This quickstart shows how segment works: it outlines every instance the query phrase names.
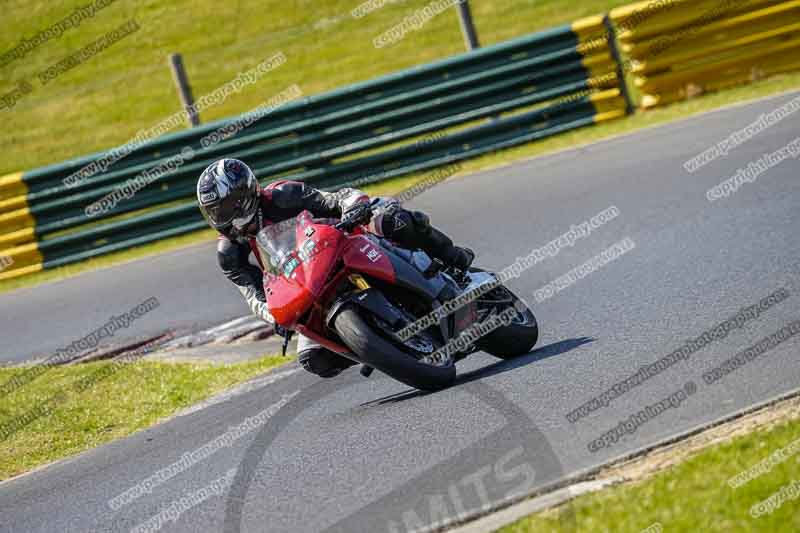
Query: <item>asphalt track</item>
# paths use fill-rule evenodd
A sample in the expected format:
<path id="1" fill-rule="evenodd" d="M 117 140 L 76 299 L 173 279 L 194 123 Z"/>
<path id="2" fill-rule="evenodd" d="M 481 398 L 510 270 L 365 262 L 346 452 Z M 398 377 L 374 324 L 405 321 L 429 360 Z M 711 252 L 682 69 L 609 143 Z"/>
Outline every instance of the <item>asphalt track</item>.
<path id="1" fill-rule="evenodd" d="M 355 369 L 333 380 L 319 380 L 292 366 L 270 381 L 117 442 L 0 485 L 0 531 L 129 531 L 164 510 L 162 531 L 289 531 L 396 532 L 419 528 L 477 510 L 785 392 L 800 386 L 797 335 L 710 386 L 701 379 L 702 373 L 800 317 L 800 163 L 788 159 L 729 197 L 710 204 L 705 192 L 766 152 L 776 151 L 800 135 L 797 115 L 786 119 L 690 176 L 683 168 L 683 162 L 797 95 L 784 95 L 441 184 L 415 200 L 413 206 L 429 211 L 438 225 L 480 252 L 480 265 L 498 270 L 612 205 L 620 209 L 619 217 L 510 282 L 513 289 L 533 304 L 533 292 L 627 236 L 636 248 L 534 307 L 543 333 L 536 351 L 508 363 L 480 353 L 461 363 L 459 385 L 435 394 L 419 394 L 380 375 L 364 380 Z M 155 294 L 163 305 L 127 332 L 136 336 L 168 327 L 218 321 L 246 311 L 216 270 L 209 246 L 201 246 L 2 296 L 4 349 L 10 360 L 52 350 L 98 327 L 106 319 Z M 790 297 L 574 424 L 564 415 L 622 379 L 782 287 Z M 211 454 L 154 482 L 136 499 L 113 511 L 108 501 L 260 412 L 264 423 L 232 440 L 205 449 Z M 588 443 L 641 409 L 691 384 L 694 393 L 605 449 L 589 452 Z M 187 497 L 220 478 L 224 491 L 204 491 L 192 501 Z"/>

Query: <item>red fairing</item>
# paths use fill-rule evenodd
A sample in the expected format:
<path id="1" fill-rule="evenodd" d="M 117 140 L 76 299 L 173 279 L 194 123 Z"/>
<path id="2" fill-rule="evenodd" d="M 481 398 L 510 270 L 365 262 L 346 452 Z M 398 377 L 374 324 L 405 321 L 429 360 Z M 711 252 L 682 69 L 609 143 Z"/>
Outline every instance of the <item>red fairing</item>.
<path id="1" fill-rule="evenodd" d="M 361 272 L 390 283 L 395 283 L 395 272 L 391 262 L 384 250 L 366 237 L 361 235 L 351 235 L 347 239 L 344 251 L 343 258 L 347 269 L 356 272 Z"/>
<path id="2" fill-rule="evenodd" d="M 297 325 L 297 321 L 307 313 L 318 300 L 322 299 L 331 271 L 336 265 L 346 239 L 343 233 L 331 226 L 324 224 L 315 224 L 307 211 L 297 217 L 298 223 L 295 227 L 295 236 L 298 250 L 305 250 L 307 244 L 313 244 L 311 251 L 303 256 L 291 254 L 298 263 L 288 276 L 276 276 L 272 274 L 265 274 L 265 289 L 269 311 L 281 326 L 293 328 Z"/>
<path id="3" fill-rule="evenodd" d="M 267 301 L 269 310 L 277 323 L 284 327 L 293 328 L 297 322 L 311 306 L 314 300 L 311 292 L 295 280 L 289 280 L 283 277 L 278 277 L 267 275 L 265 279 L 265 290 L 267 294 Z"/>
<path id="4" fill-rule="evenodd" d="M 343 233 L 331 226 L 320 224 L 312 224 L 314 231 L 312 239 L 317 243 L 311 255 L 295 272 L 297 277 L 316 299 L 320 297 L 332 270 L 336 265 L 337 261 L 346 242 L 346 238 Z M 306 239 L 304 235 L 298 235 L 298 242 L 302 242 Z"/>
<path id="5" fill-rule="evenodd" d="M 391 261 L 384 250 L 368 238 L 360 234 L 360 229 L 348 235 L 328 224 L 316 223 L 307 211 L 298 215 L 291 242 L 292 252 L 282 256 L 280 264 L 281 273 L 265 273 L 264 285 L 269 310 L 278 323 L 282 326 L 300 331 L 307 336 L 341 353 L 344 348 L 328 340 L 324 343 L 320 341 L 324 334 L 324 318 L 327 308 L 337 295 L 337 288 L 351 272 L 359 272 L 390 283 L 395 282 L 395 272 Z"/>

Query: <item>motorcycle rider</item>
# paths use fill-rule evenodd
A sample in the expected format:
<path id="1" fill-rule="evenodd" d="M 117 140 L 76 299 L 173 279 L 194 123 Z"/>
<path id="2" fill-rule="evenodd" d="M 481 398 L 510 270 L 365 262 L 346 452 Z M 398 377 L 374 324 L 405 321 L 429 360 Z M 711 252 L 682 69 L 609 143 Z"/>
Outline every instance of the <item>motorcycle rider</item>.
<path id="1" fill-rule="evenodd" d="M 471 264 L 475 255 L 470 249 L 455 246 L 450 238 L 430 224 L 428 216 L 421 212 L 405 210 L 396 200 L 379 198 L 370 200 L 367 195 L 357 189 L 345 188 L 333 193 L 321 191 L 296 181 L 280 180 L 261 188 L 254 174 L 246 164 L 236 159 L 221 159 L 208 166 L 201 175 L 197 184 L 197 197 L 200 209 L 207 222 L 220 233 L 217 249 L 218 260 L 224 274 L 237 286 L 255 316 L 273 325 L 277 334 L 284 336 L 289 333 L 277 324 L 268 309 L 263 288 L 263 271 L 249 262 L 250 253 L 255 251 L 255 237 L 262 228 L 294 217 L 306 209 L 316 218 L 340 218 L 350 213 L 367 213 L 362 222 L 371 233 L 388 239 L 405 248 L 419 249 L 449 265 L 465 271 Z M 305 369 L 321 377 L 332 377 L 356 363 L 327 349 L 300 335 L 298 339 L 298 360 Z M 364 209 L 363 203 L 372 204 L 372 209 Z"/>

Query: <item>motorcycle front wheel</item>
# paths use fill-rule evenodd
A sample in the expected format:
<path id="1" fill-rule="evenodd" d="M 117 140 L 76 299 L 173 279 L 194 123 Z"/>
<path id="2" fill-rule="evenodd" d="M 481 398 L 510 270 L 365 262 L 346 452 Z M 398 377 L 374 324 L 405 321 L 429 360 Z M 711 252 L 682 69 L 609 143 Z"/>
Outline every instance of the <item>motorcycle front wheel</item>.
<path id="1" fill-rule="evenodd" d="M 507 299 L 511 302 L 509 307 L 514 306 L 517 311 L 517 317 L 508 325 L 499 327 L 476 342 L 477 348 L 496 357 L 503 359 L 509 359 L 530 353 L 538 339 L 538 323 L 532 311 L 520 299 L 504 286 L 500 286 L 489 294 L 489 297 L 496 291 L 499 299 L 503 300 Z"/>

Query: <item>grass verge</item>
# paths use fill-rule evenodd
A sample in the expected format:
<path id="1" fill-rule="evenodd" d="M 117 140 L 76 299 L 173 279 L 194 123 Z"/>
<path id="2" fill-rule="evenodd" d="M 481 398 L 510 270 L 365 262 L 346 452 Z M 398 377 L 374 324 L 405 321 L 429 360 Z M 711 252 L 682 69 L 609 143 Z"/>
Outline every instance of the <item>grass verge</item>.
<path id="1" fill-rule="evenodd" d="M 286 357 L 266 356 L 257 360 L 229 365 L 166 363 L 143 360 L 120 365 L 108 361 L 52 368 L 42 377 L 5 396 L 0 404 L 0 481 L 47 463 L 70 456 L 131 434 L 231 386 L 263 373 L 288 361 Z M 0 384 L 26 371 L 26 367 L 0 368 Z M 90 387 L 79 387 L 79 382 L 104 374 Z M 27 425 L 18 421 L 29 414 Z"/>
<path id="2" fill-rule="evenodd" d="M 800 514 L 798 510 L 800 491 L 800 401 L 796 398 L 765 411 L 708 431 L 687 442 L 610 470 L 608 474 L 635 480 L 602 491 L 577 498 L 568 504 L 576 518 L 571 526 L 563 518 L 564 506 L 530 516 L 502 529 L 500 533 L 565 532 L 573 533 L 592 532 L 638 533 L 644 531 L 683 532 L 771 532 L 800 531 Z M 759 513 L 754 506 L 772 497 L 777 507 L 766 513 Z M 757 474 L 742 484 L 729 480 L 748 470 Z M 763 461 L 766 467 L 762 471 L 750 470 Z M 759 421 L 760 417 L 772 418 L 765 423 Z M 775 409 L 782 412 L 773 417 Z M 786 490 L 794 485 L 795 491 Z"/>
<path id="3" fill-rule="evenodd" d="M 640 112 L 633 116 L 570 132 L 541 141 L 494 153 L 463 162 L 459 176 L 508 164 L 521 160 L 628 133 L 647 127 L 666 123 L 725 106 L 795 89 L 800 86 L 800 73 L 793 73 L 759 81 L 753 84 L 707 95 L 703 97 L 646 112 Z M 190 245 L 212 241 L 216 235 L 211 229 L 168 239 L 66 266 L 0 282 L 0 293 L 70 277 L 89 271 L 125 262 L 147 256 L 155 255 Z M 370 195 L 391 195 L 399 192 L 426 178 L 427 174 L 423 173 L 392 179 L 362 188 Z"/>

